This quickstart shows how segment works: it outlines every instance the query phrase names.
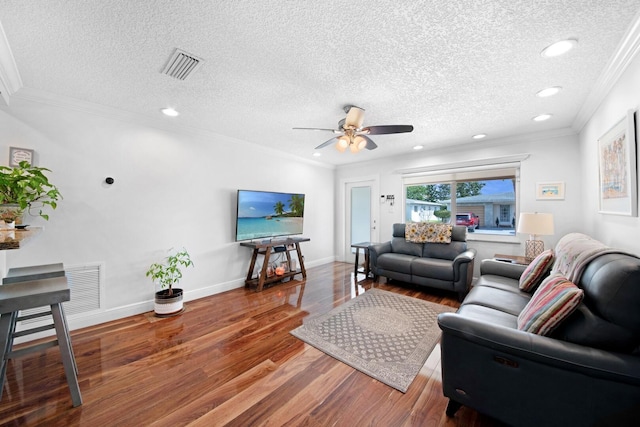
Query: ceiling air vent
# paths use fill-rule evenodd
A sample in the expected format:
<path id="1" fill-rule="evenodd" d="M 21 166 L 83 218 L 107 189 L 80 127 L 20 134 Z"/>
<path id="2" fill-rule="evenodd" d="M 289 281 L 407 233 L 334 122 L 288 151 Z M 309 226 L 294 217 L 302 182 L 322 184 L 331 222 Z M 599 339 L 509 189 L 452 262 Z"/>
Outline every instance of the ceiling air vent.
<path id="1" fill-rule="evenodd" d="M 176 49 L 173 54 L 169 59 L 162 73 L 174 78 L 181 80 L 186 80 L 204 61 L 203 59 L 180 49 Z"/>

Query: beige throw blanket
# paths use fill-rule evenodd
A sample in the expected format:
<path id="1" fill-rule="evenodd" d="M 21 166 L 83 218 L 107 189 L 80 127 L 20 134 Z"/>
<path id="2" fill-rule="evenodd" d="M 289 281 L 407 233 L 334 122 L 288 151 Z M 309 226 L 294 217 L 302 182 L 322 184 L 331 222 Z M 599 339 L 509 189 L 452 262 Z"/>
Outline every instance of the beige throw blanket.
<path id="1" fill-rule="evenodd" d="M 550 274 L 559 274 L 565 277 L 570 281 L 577 284 L 579 281 L 584 270 L 590 261 L 599 256 L 608 253 L 621 253 L 621 251 L 608 247 L 602 243 L 586 235 L 579 233 L 569 233 L 560 239 L 555 248 L 555 260 Z"/>

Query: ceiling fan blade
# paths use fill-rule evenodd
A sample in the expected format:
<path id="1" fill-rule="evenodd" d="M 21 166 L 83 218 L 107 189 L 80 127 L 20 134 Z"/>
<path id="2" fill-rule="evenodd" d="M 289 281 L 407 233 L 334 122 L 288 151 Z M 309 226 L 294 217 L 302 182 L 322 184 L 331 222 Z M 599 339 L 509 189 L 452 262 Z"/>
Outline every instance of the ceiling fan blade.
<path id="1" fill-rule="evenodd" d="M 413 132 L 413 125 L 383 125 L 381 126 L 371 126 L 363 128 L 362 131 L 370 135 L 391 134 Z"/>
<path id="2" fill-rule="evenodd" d="M 346 117 L 344 125 L 346 127 L 352 127 L 359 130 L 362 126 L 364 118 L 364 109 L 354 106 L 350 106 L 349 110 Z"/>
<path id="3" fill-rule="evenodd" d="M 335 129 L 323 128 L 308 128 L 298 127 L 294 127 L 293 130 L 304 130 L 323 131 L 329 131 L 335 133 L 339 133 L 340 131 Z"/>
<path id="4" fill-rule="evenodd" d="M 328 140 L 316 147 L 314 148 L 316 149 L 320 149 L 325 147 L 335 142 L 339 137 L 334 137 Z"/>
<path id="5" fill-rule="evenodd" d="M 367 142 L 366 146 L 364 148 L 371 150 L 375 149 L 378 147 L 376 143 L 366 135 L 360 135 L 360 137 L 364 138 Z"/>

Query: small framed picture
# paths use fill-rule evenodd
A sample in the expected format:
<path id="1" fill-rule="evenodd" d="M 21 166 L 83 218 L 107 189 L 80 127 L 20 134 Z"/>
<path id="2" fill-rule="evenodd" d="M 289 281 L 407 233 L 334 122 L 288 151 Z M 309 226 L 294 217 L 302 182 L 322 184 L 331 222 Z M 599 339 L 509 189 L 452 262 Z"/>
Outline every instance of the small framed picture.
<path id="1" fill-rule="evenodd" d="M 565 197 L 565 183 L 557 181 L 558 182 L 541 182 L 536 184 L 536 200 L 563 200 Z"/>
<path id="2" fill-rule="evenodd" d="M 21 161 L 27 161 L 31 165 L 33 165 L 34 151 L 35 150 L 22 148 L 14 147 L 9 147 L 10 151 L 9 156 L 9 167 L 17 167 Z"/>

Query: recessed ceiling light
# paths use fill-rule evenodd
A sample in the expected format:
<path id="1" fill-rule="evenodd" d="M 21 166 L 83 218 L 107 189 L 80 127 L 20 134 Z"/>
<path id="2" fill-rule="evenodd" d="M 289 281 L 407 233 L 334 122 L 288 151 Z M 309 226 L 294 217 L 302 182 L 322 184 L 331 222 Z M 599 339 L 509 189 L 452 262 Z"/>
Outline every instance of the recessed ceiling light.
<path id="1" fill-rule="evenodd" d="M 424 146 L 422 145 L 417 145 L 412 148 L 415 150 L 420 150 L 424 148 Z"/>
<path id="2" fill-rule="evenodd" d="M 542 50 L 541 55 L 546 58 L 559 56 L 565 54 L 576 46 L 578 42 L 574 39 L 568 39 L 566 40 L 562 40 L 554 43 Z"/>
<path id="3" fill-rule="evenodd" d="M 319 152 L 314 152 L 313 155 L 315 157 L 320 157 L 322 154 Z"/>
<path id="4" fill-rule="evenodd" d="M 549 97 L 555 95 L 561 91 L 563 87 L 557 86 L 553 86 L 555 87 L 551 87 L 543 89 L 536 93 L 536 96 L 543 98 L 544 97 Z"/>
<path id="5" fill-rule="evenodd" d="M 532 118 L 532 120 L 536 121 L 537 122 L 545 121 L 551 118 L 553 116 L 550 114 L 542 114 Z"/>
<path id="6" fill-rule="evenodd" d="M 477 134 L 471 137 L 474 139 L 482 139 L 486 137 L 488 135 L 484 134 Z"/>
<path id="7" fill-rule="evenodd" d="M 161 112 L 167 116 L 174 117 L 178 116 L 179 114 L 179 112 L 172 108 L 164 108 L 160 110 L 162 111 Z"/>

